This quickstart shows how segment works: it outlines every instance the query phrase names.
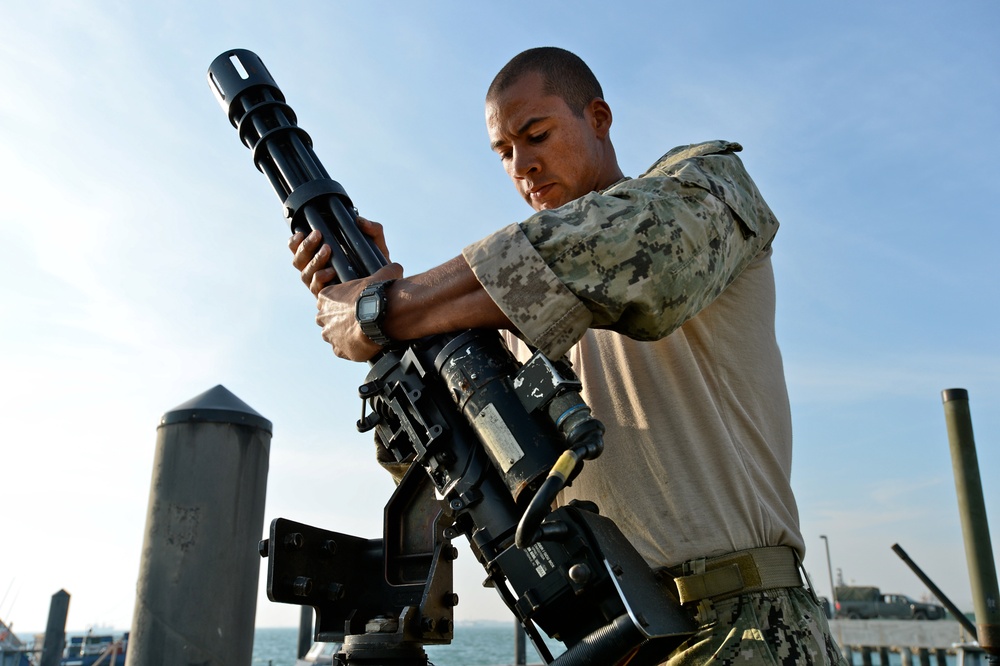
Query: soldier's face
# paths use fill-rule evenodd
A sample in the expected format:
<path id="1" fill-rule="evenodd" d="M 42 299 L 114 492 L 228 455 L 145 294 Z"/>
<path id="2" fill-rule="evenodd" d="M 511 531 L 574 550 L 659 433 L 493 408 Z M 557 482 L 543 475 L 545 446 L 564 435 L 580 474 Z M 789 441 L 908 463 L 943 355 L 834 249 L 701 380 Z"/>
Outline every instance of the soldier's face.
<path id="1" fill-rule="evenodd" d="M 535 211 L 555 208 L 586 194 L 611 184 L 603 181 L 604 148 L 602 140 L 607 134 L 610 123 L 610 110 L 603 118 L 604 103 L 588 105 L 582 117 L 575 115 L 562 98 L 544 92 L 544 78 L 539 73 L 529 73 L 523 76 L 486 107 L 486 122 L 492 149 L 500 156 L 505 169 L 522 196 Z"/>

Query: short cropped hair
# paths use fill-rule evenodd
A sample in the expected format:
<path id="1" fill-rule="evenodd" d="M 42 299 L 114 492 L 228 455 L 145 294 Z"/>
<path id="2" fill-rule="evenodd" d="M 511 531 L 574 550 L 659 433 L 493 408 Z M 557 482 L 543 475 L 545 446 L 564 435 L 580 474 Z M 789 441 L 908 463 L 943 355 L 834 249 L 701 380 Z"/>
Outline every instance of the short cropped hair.
<path id="1" fill-rule="evenodd" d="M 582 59 L 567 50 L 556 47 L 539 47 L 524 51 L 513 58 L 500 70 L 489 87 L 486 97 L 487 104 L 494 102 L 503 92 L 527 73 L 536 72 L 543 76 L 545 93 L 561 97 L 573 113 L 580 117 L 584 116 L 584 109 L 595 98 L 603 98 L 602 88 L 591 70 Z"/>

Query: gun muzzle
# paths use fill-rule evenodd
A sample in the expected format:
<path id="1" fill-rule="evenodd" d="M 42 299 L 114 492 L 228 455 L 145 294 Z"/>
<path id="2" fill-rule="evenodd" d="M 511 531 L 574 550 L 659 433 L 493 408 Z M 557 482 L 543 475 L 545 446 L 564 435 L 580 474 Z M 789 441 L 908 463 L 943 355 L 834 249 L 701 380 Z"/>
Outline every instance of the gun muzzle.
<path id="1" fill-rule="evenodd" d="M 342 186 L 331 178 L 313 151 L 311 138 L 297 123 L 296 115 L 259 57 L 249 50 L 235 49 L 221 54 L 210 65 L 207 76 L 216 97 L 243 143 L 251 150 L 256 167 L 266 176 L 282 202 L 285 216 L 293 233 L 319 230 L 332 251 L 330 265 L 336 270 L 338 281 L 346 281 L 370 275 L 387 263 L 375 244 L 358 229 L 354 205 Z"/>

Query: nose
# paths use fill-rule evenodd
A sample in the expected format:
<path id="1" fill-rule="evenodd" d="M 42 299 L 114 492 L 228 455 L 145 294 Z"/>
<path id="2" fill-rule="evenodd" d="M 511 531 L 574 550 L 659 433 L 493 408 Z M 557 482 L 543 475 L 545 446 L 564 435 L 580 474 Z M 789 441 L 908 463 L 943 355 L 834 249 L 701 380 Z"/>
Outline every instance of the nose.
<path id="1" fill-rule="evenodd" d="M 536 151 L 527 146 L 515 146 L 509 163 L 510 175 L 515 178 L 523 178 L 539 170 L 540 166 L 537 153 Z"/>

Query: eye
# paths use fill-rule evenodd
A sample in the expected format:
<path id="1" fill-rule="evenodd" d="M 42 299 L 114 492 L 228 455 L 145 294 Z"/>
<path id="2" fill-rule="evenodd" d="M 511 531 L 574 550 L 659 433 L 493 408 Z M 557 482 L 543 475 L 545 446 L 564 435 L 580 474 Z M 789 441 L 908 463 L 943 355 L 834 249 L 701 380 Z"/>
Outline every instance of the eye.
<path id="1" fill-rule="evenodd" d="M 539 144 L 545 141 L 549 137 L 549 132 L 545 131 L 538 134 L 529 136 L 528 141 L 533 144 Z"/>

